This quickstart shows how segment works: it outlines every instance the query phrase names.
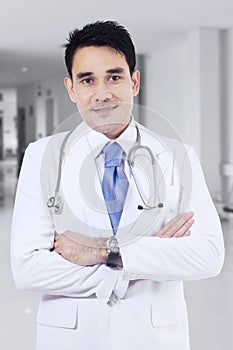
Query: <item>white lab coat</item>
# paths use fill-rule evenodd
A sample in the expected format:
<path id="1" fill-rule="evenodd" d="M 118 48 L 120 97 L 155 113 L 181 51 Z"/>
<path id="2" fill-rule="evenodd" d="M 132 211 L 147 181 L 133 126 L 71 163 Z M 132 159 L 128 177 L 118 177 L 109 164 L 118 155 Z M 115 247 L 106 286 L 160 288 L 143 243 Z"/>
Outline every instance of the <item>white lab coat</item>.
<path id="1" fill-rule="evenodd" d="M 63 213 L 59 215 L 51 213 L 46 206 L 47 199 L 54 194 L 60 146 L 65 134 L 64 133 L 41 140 L 31 144 L 26 151 L 18 185 L 12 227 L 11 254 L 13 275 L 18 288 L 41 292 L 43 296 L 38 311 L 37 350 L 73 350 L 78 349 L 113 350 L 117 349 L 152 350 L 189 350 L 187 313 L 183 290 L 183 281 L 200 279 L 215 276 L 220 272 L 224 257 L 224 247 L 220 223 L 206 186 L 199 162 L 193 149 L 170 140 L 165 141 L 169 148 L 155 135 L 151 135 L 144 127 L 139 126 L 143 145 L 148 145 L 157 156 L 159 164 L 161 194 L 157 201 L 162 201 L 165 208 L 138 211 L 137 204 L 143 204 L 128 168 L 126 170 L 130 183 L 124 210 L 117 235 L 119 242 L 123 265 L 123 270 L 114 270 L 103 264 L 92 266 L 79 266 L 64 259 L 52 250 L 55 235 L 69 229 L 88 235 L 109 237 L 112 233 L 109 219 L 100 187 L 101 167 L 94 159 L 103 140 L 97 140 L 94 149 L 90 142 L 93 131 L 86 136 L 86 125 L 82 123 L 69 141 L 63 162 L 60 194 L 64 200 Z M 179 212 L 191 210 L 195 213 L 195 223 L 192 228 L 190 237 L 178 238 L 166 238 L 150 237 Z M 139 167 L 134 170 L 138 173 L 139 184 L 146 185 L 142 167 L 149 161 L 144 159 Z M 176 162 L 182 170 L 181 179 L 174 164 L 174 154 L 176 154 Z M 143 195 L 148 196 L 151 191 L 149 184 Z M 105 136 L 99 133 L 97 139 Z M 84 135 L 77 140 L 77 135 Z M 135 132 L 131 138 L 135 140 Z"/>

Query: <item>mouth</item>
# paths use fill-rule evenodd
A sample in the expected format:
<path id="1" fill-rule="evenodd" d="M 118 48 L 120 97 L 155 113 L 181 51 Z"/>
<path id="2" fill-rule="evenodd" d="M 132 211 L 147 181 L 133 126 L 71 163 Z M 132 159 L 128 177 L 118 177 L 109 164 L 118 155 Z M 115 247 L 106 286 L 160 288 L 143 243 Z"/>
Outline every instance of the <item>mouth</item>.
<path id="1" fill-rule="evenodd" d="M 118 106 L 118 104 L 116 103 L 109 103 L 111 104 L 107 103 L 108 104 L 104 103 L 103 103 L 96 105 L 92 107 L 91 106 L 91 111 L 92 111 L 98 114 L 103 115 L 107 115 L 117 108 Z"/>

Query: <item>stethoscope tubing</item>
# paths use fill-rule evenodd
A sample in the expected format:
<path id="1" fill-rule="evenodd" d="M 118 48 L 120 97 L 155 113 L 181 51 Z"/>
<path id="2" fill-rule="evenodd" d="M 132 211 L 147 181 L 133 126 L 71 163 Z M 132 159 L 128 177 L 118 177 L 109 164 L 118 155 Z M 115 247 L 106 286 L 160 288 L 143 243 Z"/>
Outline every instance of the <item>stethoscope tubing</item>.
<path id="1" fill-rule="evenodd" d="M 132 175 L 134 182 L 140 197 L 145 207 L 142 209 L 146 209 L 150 210 L 158 208 L 164 206 L 161 204 L 152 206 L 147 203 L 143 197 L 137 181 L 136 177 L 134 173 L 134 163 L 136 156 L 136 152 L 140 149 L 145 150 L 150 156 L 153 172 L 153 179 L 154 197 L 156 200 L 156 173 L 155 175 L 156 161 L 155 156 L 149 147 L 141 144 L 141 137 L 139 129 L 137 125 L 135 125 L 137 135 L 136 136 L 136 144 L 129 150 L 127 158 L 127 162 L 129 166 L 131 175 Z M 56 201 L 58 197 L 60 187 L 61 179 L 62 165 L 64 154 L 65 148 L 67 144 L 68 139 L 75 129 L 70 130 L 62 142 L 59 154 L 58 172 L 54 196 L 52 196 L 48 199 L 47 206 L 49 208 L 55 208 L 55 212 L 59 214 L 61 203 Z"/>

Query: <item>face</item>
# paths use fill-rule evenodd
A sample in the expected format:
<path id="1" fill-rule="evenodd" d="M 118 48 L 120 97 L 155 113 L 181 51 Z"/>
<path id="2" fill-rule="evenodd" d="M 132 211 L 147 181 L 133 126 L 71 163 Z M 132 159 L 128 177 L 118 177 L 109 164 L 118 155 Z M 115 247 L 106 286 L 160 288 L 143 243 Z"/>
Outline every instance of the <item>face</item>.
<path id="1" fill-rule="evenodd" d="M 90 127 L 104 134 L 110 138 L 115 138 L 121 134 L 130 122 L 133 103 L 133 97 L 137 95 L 139 90 L 140 76 L 139 70 L 134 72 L 131 77 L 128 65 L 124 55 L 117 52 L 110 47 L 91 47 L 79 48 L 74 55 L 72 69 L 72 80 L 67 76 L 64 82 L 71 100 L 76 104 L 83 119 Z"/>

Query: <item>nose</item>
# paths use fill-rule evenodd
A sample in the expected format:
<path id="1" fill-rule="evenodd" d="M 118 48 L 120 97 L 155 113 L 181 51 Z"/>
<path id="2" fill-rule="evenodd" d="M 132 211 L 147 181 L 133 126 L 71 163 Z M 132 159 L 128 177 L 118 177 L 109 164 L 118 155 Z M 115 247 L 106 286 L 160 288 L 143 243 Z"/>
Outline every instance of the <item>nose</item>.
<path id="1" fill-rule="evenodd" d="M 101 102 L 108 101 L 112 99 L 112 93 L 107 85 L 108 84 L 102 83 L 98 83 L 96 86 L 94 98 L 96 103 Z"/>

